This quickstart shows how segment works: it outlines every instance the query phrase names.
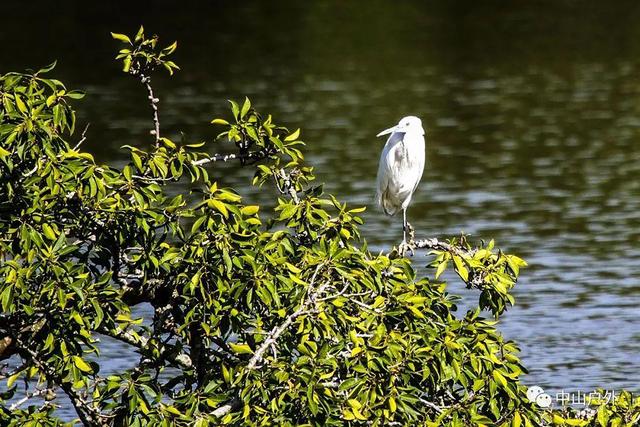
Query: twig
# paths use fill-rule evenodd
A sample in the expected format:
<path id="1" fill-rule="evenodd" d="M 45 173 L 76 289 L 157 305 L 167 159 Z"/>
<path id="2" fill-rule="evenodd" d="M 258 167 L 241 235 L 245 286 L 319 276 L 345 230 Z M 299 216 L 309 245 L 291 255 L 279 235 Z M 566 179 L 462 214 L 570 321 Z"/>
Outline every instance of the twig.
<path id="1" fill-rule="evenodd" d="M 366 310 L 368 310 L 374 313 L 379 314 L 383 311 L 377 308 L 374 308 L 356 299 L 352 298 L 350 301 L 361 307 Z"/>
<path id="2" fill-rule="evenodd" d="M 343 279 L 344 286 L 343 289 L 336 294 L 321 298 L 317 299 L 316 298 L 316 302 L 321 302 L 329 300 L 334 299 L 343 295 L 344 295 L 350 284 Z"/>
<path id="3" fill-rule="evenodd" d="M 39 161 L 44 161 L 48 159 L 46 155 L 36 160 L 35 165 L 32 169 L 28 171 L 24 174 L 23 178 L 27 178 L 34 174 L 38 169 L 39 165 L 38 164 Z M 77 144 L 73 147 L 73 151 L 77 151 L 80 146 L 86 139 L 86 133 L 91 123 L 88 123 L 85 127 L 81 135 L 81 138 Z M 59 154 L 55 157 L 58 159 L 62 158 L 63 154 Z"/>
<path id="4" fill-rule="evenodd" d="M 310 281 L 307 293 L 302 302 L 297 310 L 288 316 L 282 324 L 271 331 L 265 340 L 257 350 L 247 364 L 246 369 L 249 371 L 256 369 L 263 358 L 263 355 L 270 347 L 275 348 L 276 342 L 280 336 L 293 322 L 298 317 L 312 311 L 308 307 L 315 302 L 315 294 L 321 290 L 312 290 L 320 269 L 324 264 L 318 264 L 315 270 Z M 212 414 L 219 418 L 224 416 L 240 404 L 239 398 L 234 398 L 228 403 L 215 409 Z"/>
<path id="5" fill-rule="evenodd" d="M 23 363 L 23 364 L 16 368 L 10 372 L 6 374 L 0 375 L 0 380 L 3 380 L 13 376 L 14 375 L 24 370 L 28 367 L 28 364 L 27 363 Z"/>
<path id="6" fill-rule="evenodd" d="M 432 402 L 426 400 L 422 398 L 419 398 L 419 401 L 426 406 L 427 406 L 435 410 L 436 412 L 441 413 L 443 412 L 443 407 L 437 405 Z"/>
<path id="7" fill-rule="evenodd" d="M 422 240 L 412 241 L 407 244 L 414 249 L 430 249 L 449 252 L 465 256 L 472 256 L 474 252 L 471 252 L 464 248 L 459 246 L 454 246 L 445 242 L 440 241 L 436 238 L 428 238 Z"/>
<path id="8" fill-rule="evenodd" d="M 175 181 L 177 180 L 173 177 L 162 178 L 160 177 L 150 177 L 138 175 L 132 175 L 132 178 L 138 179 L 150 182 L 166 182 Z"/>
<path id="9" fill-rule="evenodd" d="M 314 300 L 314 290 L 308 293 L 308 299 L 302 303 L 298 309 L 287 317 L 282 324 L 271 331 L 263 343 L 255 352 L 253 356 L 249 361 L 247 365 L 247 370 L 253 370 L 262 359 L 264 353 L 270 346 L 275 344 L 280 335 L 290 326 L 297 317 L 308 313 L 308 307 Z M 312 289 L 318 273 L 322 264 L 319 264 L 316 268 L 309 284 L 309 289 Z"/>
<path id="10" fill-rule="evenodd" d="M 106 422 L 100 420 L 105 417 L 100 411 L 95 408 L 91 407 L 90 403 L 81 398 L 74 390 L 72 386 L 66 382 L 50 367 L 40 361 L 37 353 L 28 346 L 26 346 L 21 341 L 17 341 L 21 348 L 29 354 L 33 362 L 48 379 L 58 385 L 67 395 L 71 401 L 82 423 L 87 426 L 107 426 Z"/>
<path id="11" fill-rule="evenodd" d="M 81 139 L 78 142 L 73 148 L 74 152 L 75 150 L 76 152 L 83 142 L 85 142 L 86 138 L 86 133 L 90 125 L 90 123 L 87 123 L 81 135 Z"/>
<path id="12" fill-rule="evenodd" d="M 215 154 L 209 157 L 194 161 L 195 162 L 190 163 L 195 166 L 200 166 L 208 163 L 220 161 L 225 162 L 236 159 L 243 161 L 249 159 L 260 159 L 264 158 L 269 154 L 264 150 L 259 151 L 251 151 L 243 154 L 241 153 L 219 154 Z"/>
<path id="13" fill-rule="evenodd" d="M 222 406 L 216 409 L 211 414 L 215 417 L 220 418 L 224 416 L 228 413 L 235 407 L 236 407 L 238 403 L 238 399 L 234 399 L 229 403 Z"/>
<path id="14" fill-rule="evenodd" d="M 197 166 L 198 166 L 212 162 L 220 161 L 224 162 L 235 159 L 239 159 L 241 155 L 235 154 L 229 154 L 225 155 L 221 154 L 214 154 L 213 156 L 206 158 L 205 158 L 192 162 L 192 165 Z"/>
<path id="15" fill-rule="evenodd" d="M 151 132 L 155 137 L 155 143 L 157 149 L 160 139 L 160 126 L 158 109 L 157 104 L 159 103 L 159 99 L 154 96 L 153 90 L 151 84 L 151 78 L 141 73 L 139 74 L 140 80 L 145 86 L 147 90 L 148 94 L 148 99 L 150 100 L 150 104 L 153 111 L 153 116 L 154 128 Z"/>
<path id="16" fill-rule="evenodd" d="M 141 350 L 145 350 L 149 340 L 145 337 L 137 337 L 130 332 L 125 330 L 123 331 L 110 330 L 106 328 L 100 328 L 97 332 L 131 345 Z M 192 361 L 188 354 L 182 353 L 175 355 L 171 354 L 171 351 L 163 351 L 161 356 L 185 369 L 190 369 L 193 365 Z"/>
<path id="17" fill-rule="evenodd" d="M 43 395 L 53 391 L 52 389 L 46 388 L 44 389 L 39 389 L 32 393 L 27 393 L 25 397 L 14 403 L 10 406 L 9 410 L 12 411 L 16 410 L 17 408 L 29 400 L 29 399 Z"/>
<path id="18" fill-rule="evenodd" d="M 279 192 L 284 195 L 288 195 L 296 204 L 299 203 L 298 195 L 291 181 L 291 174 L 287 174 L 284 169 L 280 169 L 277 174 L 274 170 L 273 175 L 275 184 Z M 278 180 L 283 179 L 283 185 L 281 186 Z"/>

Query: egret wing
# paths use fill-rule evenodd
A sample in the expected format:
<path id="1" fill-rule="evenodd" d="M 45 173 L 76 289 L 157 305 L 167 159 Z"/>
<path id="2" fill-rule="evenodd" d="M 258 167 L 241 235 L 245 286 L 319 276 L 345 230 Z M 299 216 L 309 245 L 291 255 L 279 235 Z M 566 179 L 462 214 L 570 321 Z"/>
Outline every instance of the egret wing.
<path id="1" fill-rule="evenodd" d="M 402 133 L 393 133 L 388 139 L 383 149 L 380 157 L 377 180 L 377 188 L 376 201 L 388 215 L 392 215 L 398 210 L 397 202 L 393 194 L 393 187 L 397 186 L 397 167 L 395 159 L 395 154 L 398 144 L 402 142 Z"/>

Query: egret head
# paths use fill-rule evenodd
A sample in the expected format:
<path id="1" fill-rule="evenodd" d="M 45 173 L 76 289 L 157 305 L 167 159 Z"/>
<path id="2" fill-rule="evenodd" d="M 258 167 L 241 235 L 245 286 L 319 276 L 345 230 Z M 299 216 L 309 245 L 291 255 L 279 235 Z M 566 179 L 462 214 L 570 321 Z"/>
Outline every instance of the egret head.
<path id="1" fill-rule="evenodd" d="M 418 117 L 412 116 L 408 116 L 401 119 L 397 125 L 391 128 L 385 130 L 381 132 L 377 135 L 378 137 L 395 132 L 404 133 L 416 133 L 424 136 L 424 130 L 423 130 L 421 121 Z"/>

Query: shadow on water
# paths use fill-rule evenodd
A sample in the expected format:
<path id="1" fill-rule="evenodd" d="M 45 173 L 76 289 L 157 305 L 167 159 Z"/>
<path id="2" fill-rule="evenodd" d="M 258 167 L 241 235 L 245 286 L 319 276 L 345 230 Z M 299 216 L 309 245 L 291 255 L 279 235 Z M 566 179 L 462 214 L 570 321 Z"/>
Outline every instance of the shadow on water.
<path id="1" fill-rule="evenodd" d="M 373 249 L 382 250 L 399 241 L 400 221 L 382 216 L 372 204 L 378 154 L 384 141 L 373 136 L 409 113 L 421 116 L 427 130 L 427 169 L 409 215 L 419 234 L 445 236 L 465 231 L 475 238 L 495 238 L 503 247 L 524 257 L 530 264 L 516 290 L 517 305 L 502 320 L 501 331 L 521 344 L 523 359 L 530 372 L 525 381 L 551 390 L 638 389 L 640 274 L 638 270 L 640 226 L 640 62 L 640 4 L 630 0 L 615 2 L 532 1 L 352 2 L 312 2 L 209 2 L 186 9 L 164 1 L 152 7 L 118 2 L 49 4 L 42 1 L 2 5 L 7 18 L 0 33 L 0 72 L 41 66 L 59 57 L 58 78 L 89 93 L 80 106 L 80 122 L 92 122 L 86 147 L 104 162 L 122 162 L 121 144 L 143 145 L 148 143 L 149 116 L 143 92 L 136 82 L 120 75 L 112 59 L 115 46 L 107 31 L 134 32 L 140 22 L 167 41 L 180 41 L 175 61 L 183 68 L 172 80 L 156 77 L 163 128 L 171 137 L 210 141 L 211 151 L 225 151 L 224 145 L 212 142 L 217 130 L 207 124 L 213 117 L 227 115 L 226 99 L 250 96 L 255 106 L 293 128 L 300 126 L 308 146 L 308 160 L 327 189 L 349 202 L 368 206 L 363 234 Z M 136 362 L 136 356 L 109 341 L 103 350 L 113 356 L 103 369 L 117 370 Z M 224 185 L 246 185 L 252 174 L 233 165 L 220 165 L 220 178 Z M 260 203 L 269 196 L 251 189 L 247 195 Z M 420 253 L 415 263 L 426 264 Z M 462 286 L 451 284 L 457 293 Z"/>

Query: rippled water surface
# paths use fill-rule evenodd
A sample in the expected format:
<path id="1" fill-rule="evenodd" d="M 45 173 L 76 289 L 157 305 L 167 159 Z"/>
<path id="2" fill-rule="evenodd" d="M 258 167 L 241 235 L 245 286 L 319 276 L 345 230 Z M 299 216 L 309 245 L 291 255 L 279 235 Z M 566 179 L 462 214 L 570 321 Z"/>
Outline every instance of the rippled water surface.
<path id="1" fill-rule="evenodd" d="M 122 144 L 148 144 L 149 114 L 142 89 L 118 71 L 112 60 L 114 46 L 106 31 L 133 32 L 139 21 L 168 41 L 177 38 L 181 43 L 175 59 L 184 69 L 172 79 L 156 78 L 164 131 L 177 138 L 181 130 L 188 141 L 213 140 L 215 129 L 207 124 L 213 117 L 227 114 L 226 99 L 249 96 L 258 110 L 272 113 L 278 122 L 303 129 L 309 161 L 328 190 L 344 200 L 369 207 L 362 233 L 374 250 L 384 250 L 401 239 L 400 218 L 387 219 L 373 207 L 373 191 L 379 153 L 385 141 L 374 135 L 407 114 L 420 115 L 427 130 L 427 168 L 408 215 L 421 236 L 445 237 L 464 231 L 476 239 L 495 238 L 501 247 L 524 257 L 529 263 L 515 291 L 517 303 L 499 324 L 504 334 L 520 344 L 525 365 L 531 370 L 524 382 L 543 386 L 547 391 L 640 388 L 640 244 L 640 26 L 640 4 L 627 0 L 609 6 L 601 2 L 546 1 L 505 3 L 494 1 L 406 2 L 334 2 L 243 2 L 242 6 L 219 2 L 184 11 L 164 3 L 151 10 L 111 3 L 88 10 L 86 5 L 37 6 L 7 6 L 14 18 L 0 30 L 0 72 L 41 65 L 59 58 L 58 77 L 89 93 L 79 108 L 81 122 L 92 122 L 86 147 L 102 161 L 117 163 L 123 159 Z M 136 354 L 114 342 L 105 342 L 103 351 L 110 356 L 103 369 L 116 370 L 136 362 Z M 226 164 L 216 168 L 223 184 L 246 185 L 252 172 Z M 249 190 L 248 197 L 266 201 L 270 196 Z M 452 283 L 452 291 L 463 292 L 465 302 L 475 297 Z M 210 151 L 224 151 L 224 145 L 211 142 Z M 20 29 L 29 22 L 32 28 L 26 36 Z M 421 254 L 414 260 L 424 266 Z"/>

